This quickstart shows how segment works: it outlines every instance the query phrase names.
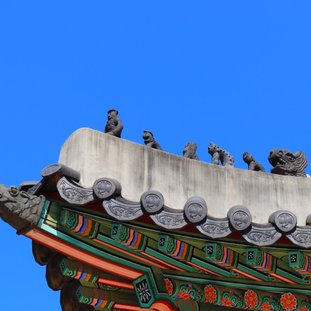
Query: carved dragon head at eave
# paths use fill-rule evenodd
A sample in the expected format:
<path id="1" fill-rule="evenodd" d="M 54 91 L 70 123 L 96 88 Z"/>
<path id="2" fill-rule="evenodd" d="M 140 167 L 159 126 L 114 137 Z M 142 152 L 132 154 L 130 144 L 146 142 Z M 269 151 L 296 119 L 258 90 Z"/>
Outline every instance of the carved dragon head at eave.
<path id="1" fill-rule="evenodd" d="M 18 187 L 7 187 L 3 185 L 0 185 L 0 217 L 6 222 L 16 229 L 21 230 L 38 223 L 41 213 L 45 199 L 44 196 L 40 196 L 32 195 L 24 191 L 20 191 Z"/>
<path id="2" fill-rule="evenodd" d="M 279 174 L 282 175 L 301 176 L 305 177 L 306 175 L 305 170 L 308 164 L 307 159 L 303 152 L 299 151 L 293 153 L 287 150 L 283 149 L 274 149 L 270 151 L 268 159 L 273 168 L 271 169 L 271 173 Z"/>

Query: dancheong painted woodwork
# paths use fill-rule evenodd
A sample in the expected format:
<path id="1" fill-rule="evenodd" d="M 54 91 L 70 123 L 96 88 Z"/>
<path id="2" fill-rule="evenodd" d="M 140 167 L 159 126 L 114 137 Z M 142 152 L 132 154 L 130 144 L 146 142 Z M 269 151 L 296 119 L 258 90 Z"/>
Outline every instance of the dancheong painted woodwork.
<path id="1" fill-rule="evenodd" d="M 46 266 L 47 283 L 54 290 L 60 290 L 62 311 L 96 310 L 127 311 L 153 310 L 158 311 L 180 310 L 185 311 L 208 310 L 231 310 L 240 309 L 270 311 L 304 311 L 311 310 L 311 232 L 309 222 L 304 226 L 298 226 L 295 212 L 279 210 L 271 214 L 266 224 L 253 222 L 253 215 L 246 206 L 236 205 L 228 210 L 227 217 L 217 218 L 208 213 L 206 201 L 201 197 L 195 196 L 189 198 L 181 210 L 166 206 L 164 194 L 156 190 L 146 189 L 135 202 L 122 196 L 122 183 L 109 176 L 97 179 L 92 187 L 84 187 L 79 182 L 79 172 L 62 164 L 53 164 L 42 171 L 43 180 L 36 184 L 25 184 L 17 188 L 1 188 L 1 217 L 12 225 L 22 234 L 33 240 L 33 254 L 37 263 Z M 13 206 L 6 203 L 15 201 Z"/>

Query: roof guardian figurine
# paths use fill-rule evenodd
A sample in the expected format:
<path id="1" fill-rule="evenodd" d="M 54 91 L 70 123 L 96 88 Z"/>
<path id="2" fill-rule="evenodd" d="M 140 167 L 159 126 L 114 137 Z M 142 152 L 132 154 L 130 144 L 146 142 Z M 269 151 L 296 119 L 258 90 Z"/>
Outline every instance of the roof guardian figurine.
<path id="1" fill-rule="evenodd" d="M 212 163 L 216 165 L 219 165 L 219 161 L 220 162 L 222 166 L 231 167 L 235 166 L 234 165 L 234 159 L 232 155 L 230 153 L 211 142 L 208 148 L 208 152 L 212 157 Z"/>
<path id="2" fill-rule="evenodd" d="M 196 152 L 197 150 L 197 144 L 192 142 L 188 142 L 184 148 L 183 151 L 183 156 L 190 159 L 199 160 L 199 159 Z"/>
<path id="3" fill-rule="evenodd" d="M 162 150 L 162 149 L 158 142 L 155 140 L 153 135 L 151 131 L 146 130 L 145 129 L 144 134 L 142 137 L 144 140 L 145 145 L 152 148 L 160 150 Z"/>
<path id="4" fill-rule="evenodd" d="M 105 130 L 104 132 L 113 136 L 118 137 L 119 137 L 120 139 L 123 128 L 123 125 L 118 115 L 118 111 L 114 109 L 110 109 L 108 112 L 108 119 L 106 123 Z"/>
<path id="5" fill-rule="evenodd" d="M 258 171 L 265 172 L 264 166 L 259 163 L 260 162 L 255 161 L 254 157 L 249 153 L 248 152 L 244 152 L 243 154 L 243 158 L 244 162 L 248 164 L 248 170 L 254 171 Z"/>

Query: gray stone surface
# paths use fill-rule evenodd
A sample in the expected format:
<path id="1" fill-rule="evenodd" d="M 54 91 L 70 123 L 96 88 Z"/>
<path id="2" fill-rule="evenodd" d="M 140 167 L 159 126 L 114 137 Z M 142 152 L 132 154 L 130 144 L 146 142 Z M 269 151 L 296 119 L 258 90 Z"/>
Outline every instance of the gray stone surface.
<path id="1" fill-rule="evenodd" d="M 279 210 L 287 210 L 293 212 L 297 217 L 298 225 L 305 225 L 305 221 L 311 210 L 311 178 L 295 177 L 263 173 L 217 166 L 202 162 L 188 159 L 150 148 L 87 128 L 82 128 L 73 133 L 63 145 L 60 155 L 59 162 L 79 171 L 81 175 L 81 183 L 86 186 L 91 187 L 96 180 L 103 177 L 112 178 L 118 180 L 122 186 L 122 196 L 131 201 L 137 202 L 145 191 L 156 190 L 162 193 L 165 201 L 165 206 L 181 210 L 189 198 L 193 196 L 200 196 L 208 202 L 208 213 L 214 217 L 225 217 L 229 209 L 236 205 L 242 205 L 248 208 L 252 216 L 252 221 L 258 223 L 267 223 L 270 214 Z"/>

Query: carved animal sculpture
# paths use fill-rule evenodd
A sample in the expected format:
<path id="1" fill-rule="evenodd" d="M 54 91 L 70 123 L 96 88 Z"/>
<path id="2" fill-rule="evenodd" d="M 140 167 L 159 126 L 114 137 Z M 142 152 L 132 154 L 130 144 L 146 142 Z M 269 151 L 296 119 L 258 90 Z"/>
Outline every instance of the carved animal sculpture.
<path id="1" fill-rule="evenodd" d="M 120 138 L 123 129 L 123 125 L 118 115 L 118 111 L 114 109 L 112 109 L 108 111 L 108 119 L 105 128 L 105 133 L 112 135 Z"/>
<path id="2" fill-rule="evenodd" d="M 16 187 L 12 187 L 8 188 L 3 185 L 0 185 L 0 216 L 4 221 L 8 223 L 17 230 L 21 230 L 33 225 L 37 224 L 39 220 L 45 200 L 44 196 L 37 196 L 29 194 L 25 191 L 21 191 Z"/>
<path id="3" fill-rule="evenodd" d="M 268 159 L 272 166 L 271 173 L 283 175 L 298 176 L 306 177 L 305 169 L 307 166 L 307 159 L 303 152 L 299 151 L 292 153 L 287 150 L 281 149 L 274 149 L 270 151 Z"/>
<path id="4" fill-rule="evenodd" d="M 162 150 L 162 149 L 158 142 L 155 140 L 153 135 L 152 132 L 145 130 L 144 133 L 143 137 L 145 145 L 152 148 L 160 150 Z"/>
<path id="5" fill-rule="evenodd" d="M 260 162 L 255 161 L 254 157 L 249 153 L 248 152 L 244 152 L 243 154 L 243 158 L 244 162 L 248 164 L 248 170 L 254 171 L 258 171 L 265 172 L 264 166 L 259 163 Z"/>
<path id="6" fill-rule="evenodd" d="M 197 149 L 197 144 L 190 142 L 188 142 L 184 148 L 183 151 L 183 156 L 187 158 L 192 159 L 199 160 L 199 159 L 196 153 Z"/>
<path id="7" fill-rule="evenodd" d="M 218 166 L 220 161 L 221 165 L 228 167 L 233 167 L 234 165 L 234 159 L 231 154 L 213 143 L 211 143 L 208 148 L 208 152 L 212 157 L 212 163 Z"/>

